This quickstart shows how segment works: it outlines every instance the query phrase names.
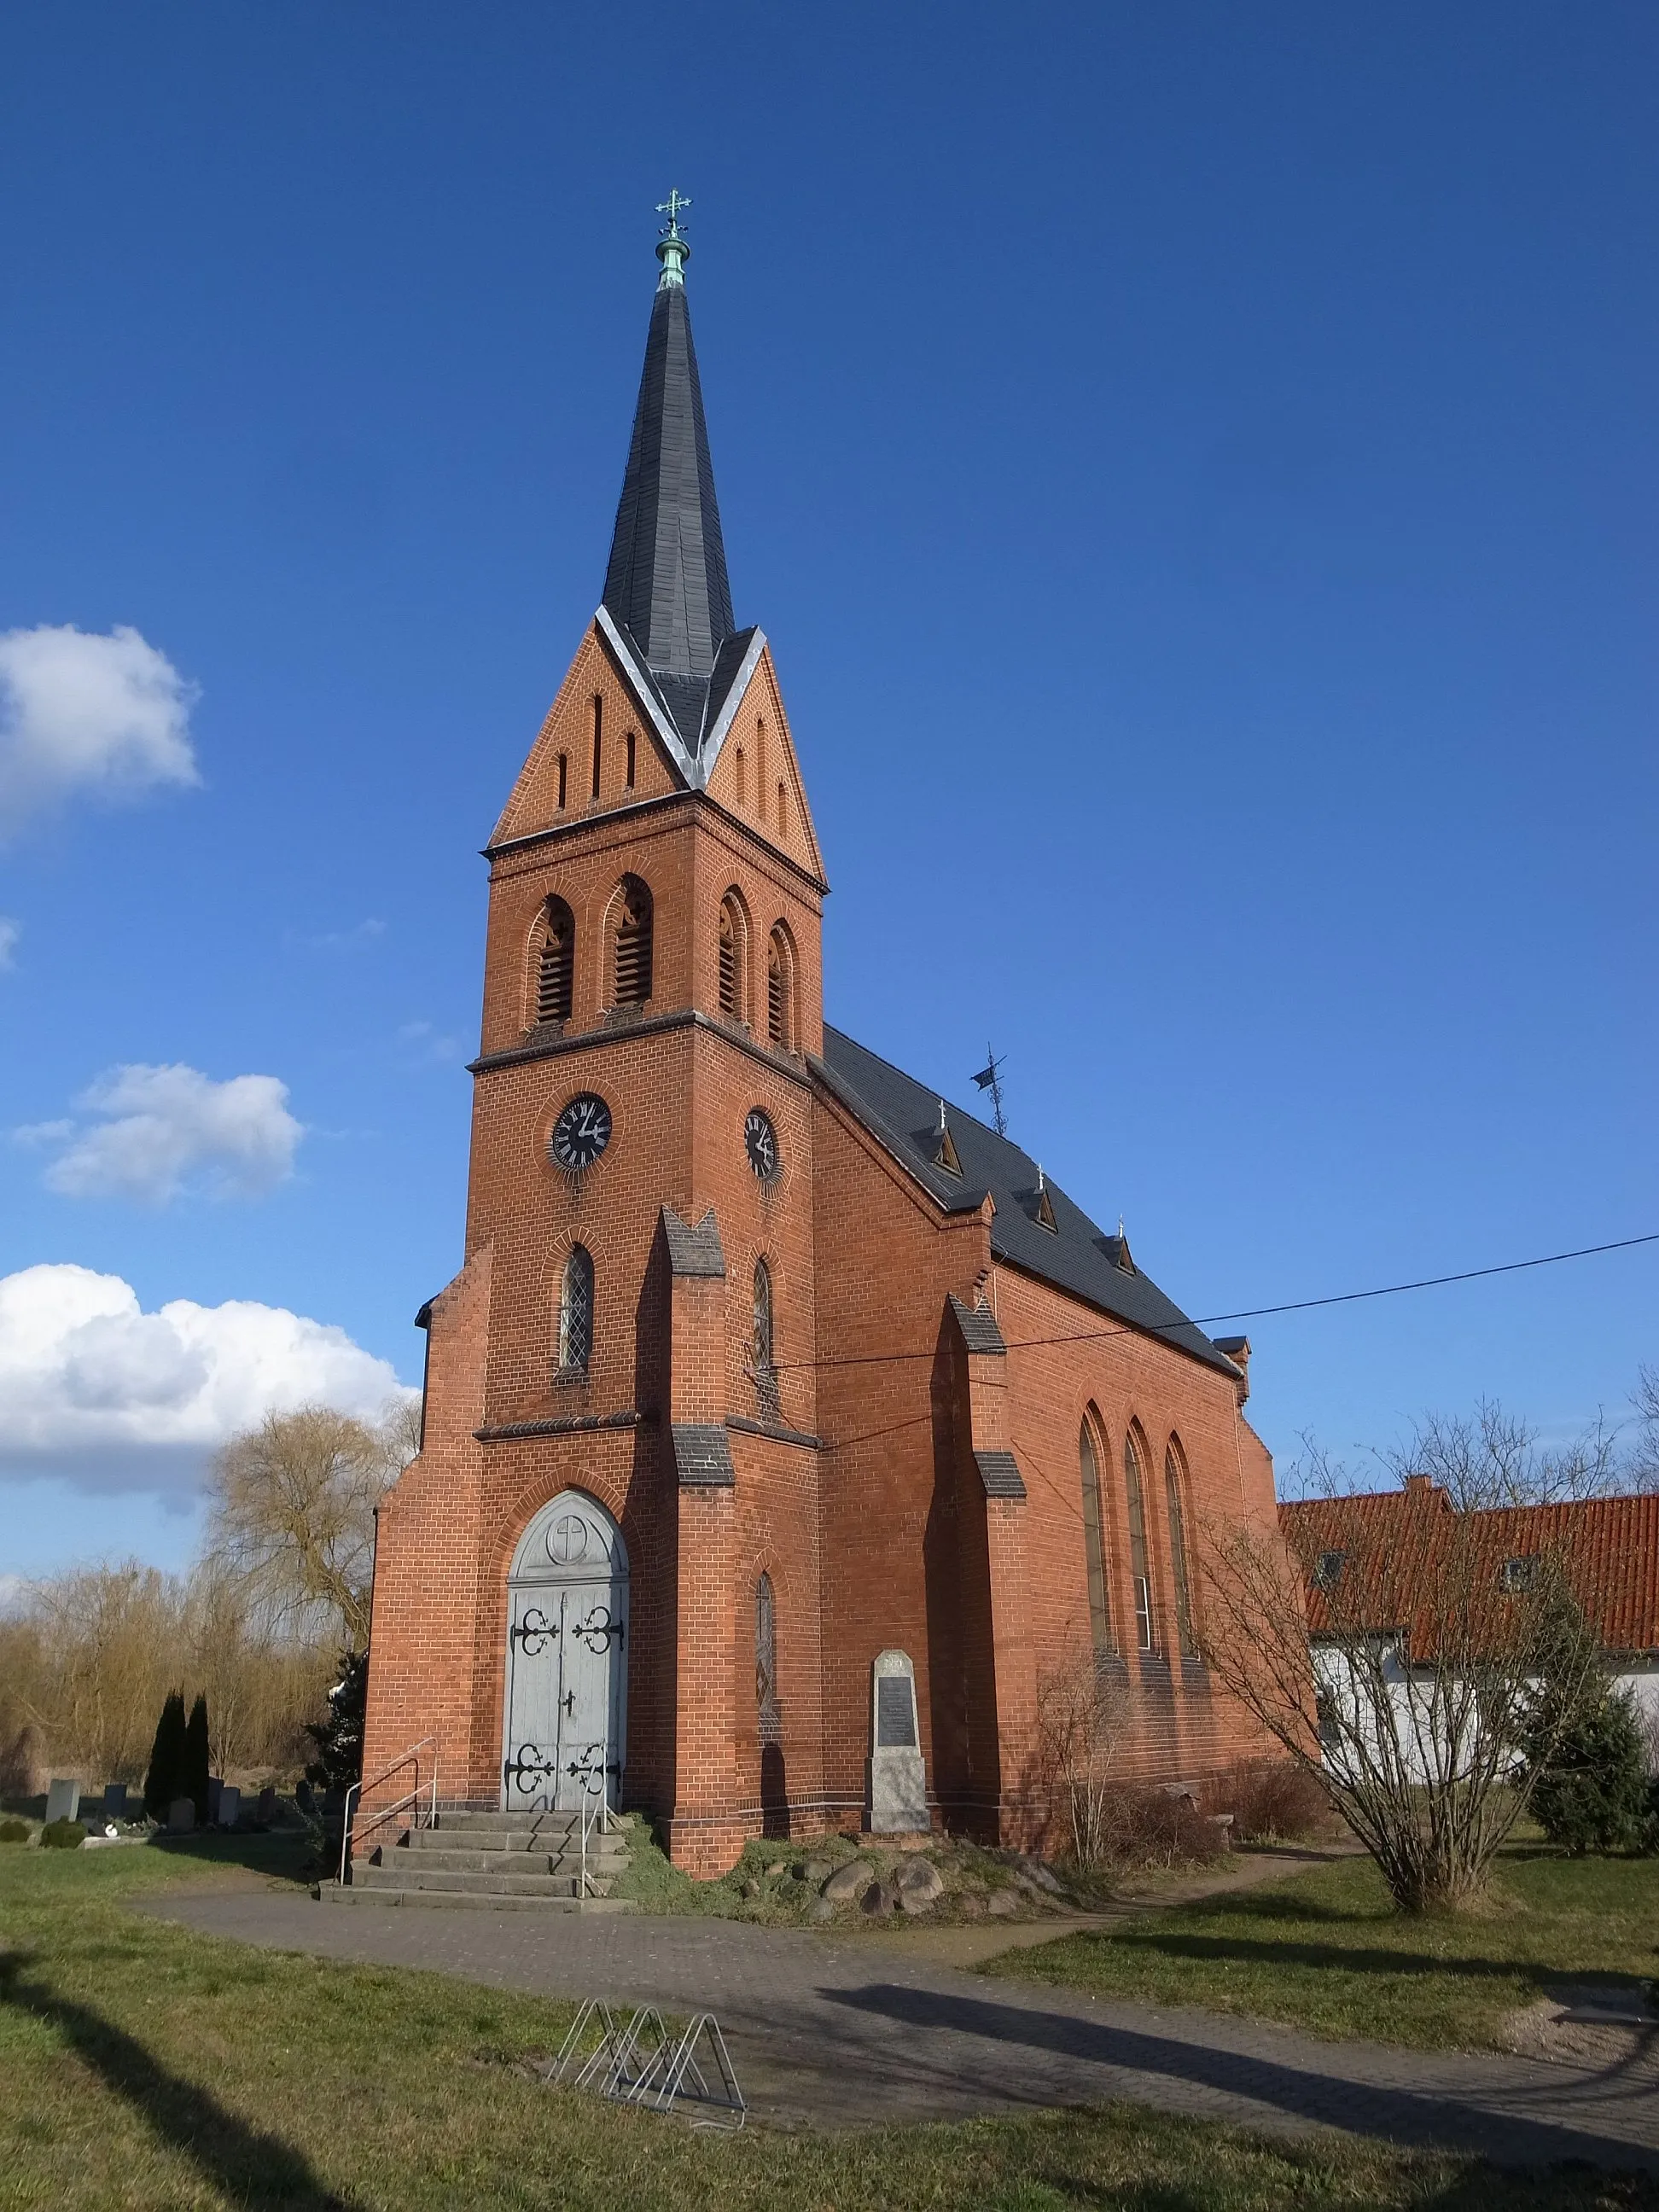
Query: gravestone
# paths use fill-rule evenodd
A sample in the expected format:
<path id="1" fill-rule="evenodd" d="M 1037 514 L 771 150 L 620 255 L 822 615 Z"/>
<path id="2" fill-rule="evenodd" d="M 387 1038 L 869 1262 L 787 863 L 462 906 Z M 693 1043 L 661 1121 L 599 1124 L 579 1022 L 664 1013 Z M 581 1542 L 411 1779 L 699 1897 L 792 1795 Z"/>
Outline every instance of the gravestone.
<path id="1" fill-rule="evenodd" d="M 261 1789 L 257 1803 L 256 1816 L 259 1822 L 269 1825 L 275 1814 L 276 1795 L 274 1786 L 268 1784 Z"/>
<path id="2" fill-rule="evenodd" d="M 127 1817 L 128 1785 L 124 1783 L 107 1783 L 103 1794 L 102 1812 L 106 1819 L 122 1820 Z"/>
<path id="3" fill-rule="evenodd" d="M 241 1792 L 239 1786 L 227 1784 L 222 1787 L 220 1793 L 217 1816 L 219 1826 L 228 1829 L 234 1827 L 238 1823 L 240 1816 Z"/>
<path id="4" fill-rule="evenodd" d="M 210 1776 L 207 1785 L 206 1821 L 210 1826 L 220 1821 L 220 1800 L 223 1787 L 222 1780 L 218 1778 Z"/>
<path id="5" fill-rule="evenodd" d="M 195 1802 L 190 1796 L 181 1796 L 173 1800 L 169 1806 L 167 1825 L 168 1832 L 177 1833 L 188 1833 L 193 1832 L 196 1825 Z"/>
<path id="6" fill-rule="evenodd" d="M 45 1818 L 49 1824 L 62 1820 L 74 1821 L 77 1816 L 80 1797 L 80 1784 L 75 1778 L 54 1778 L 51 1781 Z"/>
<path id="7" fill-rule="evenodd" d="M 931 1821 L 927 1804 L 924 1762 L 920 1750 L 913 1664 L 906 1652 L 890 1649 L 878 1655 L 872 1666 L 871 1758 L 869 1761 L 869 1831 L 873 1833 L 895 1833 L 928 1830 Z"/>

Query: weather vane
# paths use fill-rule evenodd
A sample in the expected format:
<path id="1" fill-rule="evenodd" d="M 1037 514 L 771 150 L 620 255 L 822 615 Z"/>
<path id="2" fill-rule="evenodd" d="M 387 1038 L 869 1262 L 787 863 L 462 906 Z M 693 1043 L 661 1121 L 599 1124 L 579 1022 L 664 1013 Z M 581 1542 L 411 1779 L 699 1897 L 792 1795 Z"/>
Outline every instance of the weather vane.
<path id="1" fill-rule="evenodd" d="M 677 189 L 672 189 L 667 200 L 659 204 L 656 211 L 667 215 L 668 222 L 662 228 L 660 234 L 668 239 L 678 239 L 681 234 L 678 225 L 678 217 L 693 204 L 690 198 L 679 193 Z"/>
<path id="2" fill-rule="evenodd" d="M 974 1075 L 972 1080 L 980 1090 L 989 1090 L 993 1107 L 994 1127 L 999 1136 L 1006 1136 L 1006 1122 L 1004 1110 L 1000 1073 L 1006 1056 L 997 1056 L 988 1043 L 988 1065 Z"/>

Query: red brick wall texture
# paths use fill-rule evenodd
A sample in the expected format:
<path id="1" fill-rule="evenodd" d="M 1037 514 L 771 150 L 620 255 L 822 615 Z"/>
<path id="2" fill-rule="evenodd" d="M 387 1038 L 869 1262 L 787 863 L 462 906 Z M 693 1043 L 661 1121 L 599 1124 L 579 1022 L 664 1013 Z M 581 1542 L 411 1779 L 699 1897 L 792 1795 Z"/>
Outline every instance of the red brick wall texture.
<path id="1" fill-rule="evenodd" d="M 1031 1771 L 1039 1680 L 1091 1644 L 1079 1438 L 1085 1419 L 1096 1433 L 1113 1670 L 1132 1717 L 1125 1779 L 1195 1780 L 1265 1745 L 1181 1642 L 1164 1468 L 1172 1452 L 1183 1496 L 1194 1608 L 1203 1604 L 1198 1552 L 1217 1528 L 1276 1525 L 1272 1466 L 1230 1376 L 991 1258 L 991 1210 L 947 1217 L 811 1074 L 822 1048 L 822 862 L 769 654 L 763 654 L 706 792 L 686 791 L 593 629 L 586 636 L 496 828 L 463 1268 L 430 1307 L 423 1448 L 380 1508 L 365 1774 L 431 1735 L 445 1800 L 501 1802 L 509 1562 L 530 1516 L 566 1487 L 599 1500 L 622 1528 L 631 1565 L 624 1802 L 655 1816 L 678 1862 L 701 1875 L 722 1871 L 752 1834 L 858 1826 L 865 1800 L 872 1662 L 889 1646 L 911 1655 L 931 1798 L 941 1825 L 1009 1842 L 1034 1840 L 1042 1815 Z M 614 931 L 623 876 L 641 878 L 653 895 L 653 988 L 643 1007 L 615 1008 Z M 569 1020 L 538 1028 L 535 993 L 542 915 L 557 896 L 577 927 Z M 593 1350 L 585 1377 L 559 1373 L 559 1291 L 575 1243 L 594 1261 Z M 562 1106 L 585 1090 L 607 1099 L 615 1127 L 602 1158 L 579 1177 L 554 1165 L 548 1141 Z M 766 1778 L 756 1684 L 755 1587 L 765 1571 L 775 1592 L 778 1708 Z M 1133 1433 L 1144 1471 L 1152 1648 L 1139 1649 L 1122 1463 Z M 672 1425 L 724 1427 L 736 1477 L 731 1487 L 682 1487 Z M 692 1225 L 714 1213 L 726 1278 L 672 1273 L 663 1208 Z M 766 1041 L 765 945 L 781 923 L 793 954 L 790 1033 L 781 1048 Z M 720 1012 L 719 913 L 732 890 L 747 925 L 739 1019 Z M 755 1264 L 763 1259 L 772 1279 L 775 1381 L 757 1376 L 752 1351 Z M 777 1129 L 783 1170 L 766 1184 L 749 1167 L 743 1123 L 759 1105 Z M 1012 1449 L 1027 1488 L 1024 1500 L 987 1497 L 973 1453 Z M 951 1299 L 994 1309 L 1006 1353 L 969 1353 Z"/>

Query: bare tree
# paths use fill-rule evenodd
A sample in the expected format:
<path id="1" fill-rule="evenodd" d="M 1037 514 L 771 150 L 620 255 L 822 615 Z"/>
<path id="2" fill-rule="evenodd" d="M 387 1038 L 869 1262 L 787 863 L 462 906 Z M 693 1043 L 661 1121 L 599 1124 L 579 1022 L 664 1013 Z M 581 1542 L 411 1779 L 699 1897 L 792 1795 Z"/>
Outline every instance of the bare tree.
<path id="1" fill-rule="evenodd" d="M 1644 1364 L 1639 1369 L 1638 1384 L 1632 1401 L 1637 1415 L 1637 1434 L 1628 1459 L 1634 1487 L 1646 1492 L 1659 1489 L 1659 1368 Z"/>
<path id="2" fill-rule="evenodd" d="M 1531 1785 L 1519 1747 L 1541 1724 L 1552 1744 L 1604 1683 L 1599 1650 L 1571 1595 L 1559 1559 L 1547 1553 L 1505 1566 L 1481 1520 L 1484 1508 L 1510 1501 L 1512 1433 L 1423 1423 L 1413 1443 L 1455 1480 L 1437 1487 L 1416 1464 L 1399 1490 L 1384 1495 L 1353 1495 L 1341 1470 L 1313 1448 L 1305 1474 L 1314 1495 L 1289 1514 L 1287 1540 L 1228 1527 L 1214 1529 L 1206 1553 L 1206 1656 L 1212 1669 L 1296 1763 L 1321 1782 L 1335 1809 L 1371 1853 L 1399 1905 L 1410 1911 L 1463 1907 L 1484 1890 L 1492 1858 L 1524 1808 Z"/>
<path id="3" fill-rule="evenodd" d="M 272 1628 L 316 1637 L 331 1627 L 352 1650 L 364 1649 L 368 1635 L 375 1507 L 412 1452 L 408 1416 L 398 1403 L 378 1428 L 321 1406 L 267 1417 L 258 1427 L 233 1439 L 214 1459 L 205 1561 Z"/>
<path id="4" fill-rule="evenodd" d="M 1121 1691 L 1102 1674 L 1091 1650 L 1083 1648 L 1068 1656 L 1060 1665 L 1041 1675 L 1037 1685 L 1036 1747 L 1040 1785 L 1052 1811 L 1062 1813 L 1068 1833 L 1069 1856 L 1079 1868 L 1093 1870 L 1102 1866 L 1110 1855 L 1115 1765 L 1124 1732 L 1127 1706 Z"/>
<path id="5" fill-rule="evenodd" d="M 1601 1414 L 1566 1444 L 1540 1449 L 1537 1431 L 1495 1401 L 1481 1401 L 1473 1416 L 1428 1414 L 1415 1424 L 1407 1442 L 1377 1455 L 1397 1483 L 1419 1474 L 1448 1492 L 1456 1507 L 1466 1510 L 1570 1503 L 1621 1494 L 1641 1486 L 1636 1462 L 1619 1451 L 1619 1431 Z M 1656 1416 L 1659 1418 L 1659 1391 L 1656 1390 Z"/>

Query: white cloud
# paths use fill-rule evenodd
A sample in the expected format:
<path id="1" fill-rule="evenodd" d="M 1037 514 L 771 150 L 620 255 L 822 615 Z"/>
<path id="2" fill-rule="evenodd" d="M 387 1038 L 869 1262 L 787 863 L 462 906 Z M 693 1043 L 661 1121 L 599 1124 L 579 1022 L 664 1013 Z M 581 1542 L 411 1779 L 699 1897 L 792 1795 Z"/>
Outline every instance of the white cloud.
<path id="1" fill-rule="evenodd" d="M 13 919 L 0 915 L 0 972 L 13 967 L 15 948 L 21 935 L 21 925 Z"/>
<path id="2" fill-rule="evenodd" d="M 97 1491 L 193 1488 L 208 1453 L 266 1414 L 317 1402 L 371 1419 L 404 1391 L 389 1363 L 368 1354 L 342 1330 L 276 1307 L 240 1300 L 210 1308 L 179 1299 L 146 1315 L 126 1281 L 72 1264 L 40 1264 L 0 1279 L 0 1478 L 57 1474 L 79 1488 Z"/>
<path id="3" fill-rule="evenodd" d="M 113 799 L 132 797 L 158 785 L 194 786 L 200 781 L 188 732 L 189 714 L 199 693 L 160 652 L 131 627 L 119 625 L 108 635 L 84 633 L 70 626 L 43 626 L 0 634 L 0 835 L 81 791 Z"/>
<path id="4" fill-rule="evenodd" d="M 65 1143 L 45 1173 L 48 1188 L 70 1197 L 121 1197 L 162 1206 L 188 1188 L 218 1197 L 260 1196 L 289 1175 L 304 1127 L 287 1110 L 288 1088 L 273 1075 L 243 1075 L 217 1083 L 189 1066 L 127 1065 L 107 1072 L 76 1102 L 82 1111 L 102 1118 L 88 1123 L 46 1122 L 18 1129 L 15 1139 L 28 1144 Z"/>

